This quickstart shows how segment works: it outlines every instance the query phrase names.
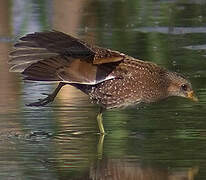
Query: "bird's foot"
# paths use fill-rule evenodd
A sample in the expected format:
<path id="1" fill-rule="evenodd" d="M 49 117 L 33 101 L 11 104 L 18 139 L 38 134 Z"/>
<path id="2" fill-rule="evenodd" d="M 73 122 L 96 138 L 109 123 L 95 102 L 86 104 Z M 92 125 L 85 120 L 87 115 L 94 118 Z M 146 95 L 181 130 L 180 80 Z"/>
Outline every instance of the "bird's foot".
<path id="1" fill-rule="evenodd" d="M 53 102 L 53 101 L 55 97 L 54 98 L 53 94 L 50 94 L 42 93 L 43 95 L 47 95 L 47 97 L 43 99 L 39 99 L 39 101 L 28 104 L 25 105 L 30 106 L 36 106 L 36 107 L 40 106 L 44 106 L 49 103 L 52 102 Z"/>

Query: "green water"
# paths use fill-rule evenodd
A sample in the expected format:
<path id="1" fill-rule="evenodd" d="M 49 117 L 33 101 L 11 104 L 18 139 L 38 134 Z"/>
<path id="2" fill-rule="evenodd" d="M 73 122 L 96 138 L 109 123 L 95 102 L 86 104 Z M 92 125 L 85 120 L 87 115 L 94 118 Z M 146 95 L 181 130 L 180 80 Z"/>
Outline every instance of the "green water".
<path id="1" fill-rule="evenodd" d="M 201 0 L 179 1 L 153 1 L 133 0 L 129 1 L 119 0 L 106 1 L 102 0 L 81 0 L 41 1 L 6 1 L 0 1 L 1 14 L 0 19 L 0 179 L 26 179 L 97 180 L 114 179 L 131 180 L 205 180 L 206 176 L 206 58 L 206 2 Z M 199 99 L 197 103 L 181 98 L 172 98 L 137 109 L 130 109 L 106 111 L 103 116 L 105 129 L 108 133 L 105 137 L 101 137 L 98 133 L 96 118 L 98 107 L 89 103 L 88 97 L 71 87 L 64 87 L 53 104 L 43 107 L 28 107 L 24 105 L 33 102 L 39 98 L 45 97 L 40 93 L 49 93 L 55 88 L 56 84 L 27 82 L 23 82 L 20 75 L 8 72 L 8 53 L 14 40 L 19 36 L 29 32 L 47 30 L 49 29 L 57 29 L 98 45 L 120 51 L 140 59 L 149 60 L 174 71 L 181 72 L 190 79 Z"/>

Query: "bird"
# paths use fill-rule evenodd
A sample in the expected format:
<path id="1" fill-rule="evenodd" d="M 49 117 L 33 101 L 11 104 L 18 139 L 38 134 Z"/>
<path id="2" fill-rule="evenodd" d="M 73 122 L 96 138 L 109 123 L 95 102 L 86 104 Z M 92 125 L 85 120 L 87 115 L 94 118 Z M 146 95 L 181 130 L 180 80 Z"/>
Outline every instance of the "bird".
<path id="1" fill-rule="evenodd" d="M 42 81 L 46 82 L 50 81 L 59 83 L 56 89 L 50 94 L 43 94 L 48 96 L 36 102 L 28 104 L 28 106 L 43 106 L 53 101 L 62 87 L 66 85 L 70 85 L 75 87 L 88 95 L 92 103 L 98 104 L 100 108 L 97 118 L 98 125 L 100 134 L 105 134 L 102 115 L 105 110 L 116 108 L 124 108 L 130 106 L 137 106 L 143 103 L 148 104 L 162 100 L 172 96 L 177 96 L 187 98 L 194 101 L 198 101 L 191 84 L 191 82 L 180 73 L 170 71 L 152 62 L 140 60 L 120 52 L 94 45 L 59 31 L 51 30 L 52 31 L 35 32 L 27 34 L 20 38 L 14 45 L 10 54 L 9 64 L 11 64 L 10 71 L 22 73 L 24 80 L 35 81 Z"/>

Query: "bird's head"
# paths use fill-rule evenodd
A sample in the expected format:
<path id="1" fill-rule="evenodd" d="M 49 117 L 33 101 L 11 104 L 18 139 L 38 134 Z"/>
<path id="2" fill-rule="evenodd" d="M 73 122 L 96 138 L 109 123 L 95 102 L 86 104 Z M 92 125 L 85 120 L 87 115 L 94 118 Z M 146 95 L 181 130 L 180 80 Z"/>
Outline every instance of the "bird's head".
<path id="1" fill-rule="evenodd" d="M 169 77 L 168 92 L 168 96 L 179 96 L 184 97 L 197 102 L 198 100 L 198 99 L 195 94 L 191 84 L 189 80 L 188 80 L 180 74 L 178 73 L 173 72 L 169 72 L 167 76 L 168 79 Z"/>

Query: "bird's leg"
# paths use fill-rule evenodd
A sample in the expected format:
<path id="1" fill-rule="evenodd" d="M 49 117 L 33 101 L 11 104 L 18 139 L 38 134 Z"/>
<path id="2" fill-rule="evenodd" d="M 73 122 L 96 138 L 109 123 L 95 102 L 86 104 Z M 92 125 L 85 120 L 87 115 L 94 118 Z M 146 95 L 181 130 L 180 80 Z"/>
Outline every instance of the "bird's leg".
<path id="1" fill-rule="evenodd" d="M 60 82 L 57 87 L 53 92 L 54 93 L 48 94 L 43 93 L 43 95 L 47 95 L 47 97 L 43 99 L 40 99 L 39 101 L 32 103 L 26 105 L 29 106 L 43 106 L 53 101 L 57 95 L 60 90 L 66 83 Z"/>
<path id="2" fill-rule="evenodd" d="M 103 108 L 100 108 L 100 110 L 97 116 L 97 120 L 99 129 L 101 135 L 104 135 L 105 134 L 104 127 L 102 121 L 103 120 L 102 116 Z"/>
<path id="3" fill-rule="evenodd" d="M 100 134 L 99 141 L 97 147 L 97 153 L 98 159 L 102 159 L 103 154 L 103 150 L 104 138 L 105 135 L 104 134 Z"/>

